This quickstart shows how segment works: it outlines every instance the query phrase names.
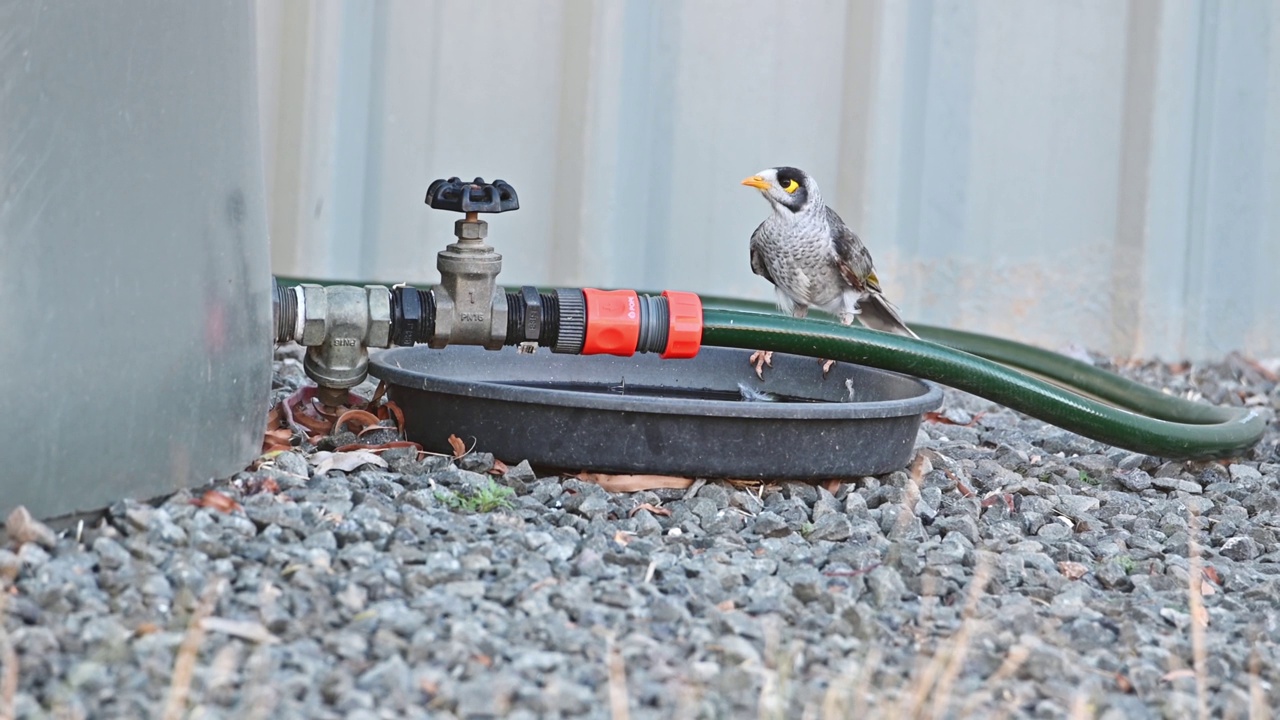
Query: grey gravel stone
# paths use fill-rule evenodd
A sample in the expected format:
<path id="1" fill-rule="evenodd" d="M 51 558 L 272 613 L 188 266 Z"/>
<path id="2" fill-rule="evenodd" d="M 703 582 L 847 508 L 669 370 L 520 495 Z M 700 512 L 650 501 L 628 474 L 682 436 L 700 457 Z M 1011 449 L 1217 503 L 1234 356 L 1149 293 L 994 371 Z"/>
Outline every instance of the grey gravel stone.
<path id="1" fill-rule="evenodd" d="M 1259 545 L 1254 539 L 1248 536 L 1235 536 L 1227 539 L 1222 545 L 1220 551 L 1223 556 L 1239 561 L 1248 561 L 1256 558 L 1262 553 Z"/>

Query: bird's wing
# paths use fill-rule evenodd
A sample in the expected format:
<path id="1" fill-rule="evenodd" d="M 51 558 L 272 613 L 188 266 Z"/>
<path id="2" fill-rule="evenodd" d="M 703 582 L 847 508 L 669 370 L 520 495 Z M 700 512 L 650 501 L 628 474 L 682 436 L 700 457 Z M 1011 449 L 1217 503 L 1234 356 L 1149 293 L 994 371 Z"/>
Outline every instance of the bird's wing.
<path id="1" fill-rule="evenodd" d="M 835 261 L 843 279 L 858 291 L 880 291 L 878 279 L 875 275 L 872 259 L 865 246 L 857 236 L 834 211 L 827 206 L 826 210 L 828 223 L 832 234 Z"/>
<path id="2" fill-rule="evenodd" d="M 776 285 L 763 258 L 758 239 L 763 230 L 764 223 L 761 223 L 753 234 L 751 239 L 750 248 L 750 262 L 751 268 L 754 273 L 763 277 L 771 283 Z"/>
<path id="3" fill-rule="evenodd" d="M 843 279 L 862 294 L 859 304 L 859 321 L 873 329 L 913 337 L 918 337 L 904 322 L 893 304 L 884 296 L 868 250 L 852 230 L 848 228 L 835 212 L 827 207 L 827 219 L 832 232 L 837 266 Z"/>

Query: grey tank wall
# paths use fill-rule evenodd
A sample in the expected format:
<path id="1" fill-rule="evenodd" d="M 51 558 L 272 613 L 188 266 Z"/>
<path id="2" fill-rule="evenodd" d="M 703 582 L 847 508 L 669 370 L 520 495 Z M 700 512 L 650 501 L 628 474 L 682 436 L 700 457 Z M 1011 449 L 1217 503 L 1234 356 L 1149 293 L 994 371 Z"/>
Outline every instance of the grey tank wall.
<path id="1" fill-rule="evenodd" d="M 54 1 L 0 0 L 0 399 L 0 514 L 21 504 L 42 518 L 101 508 L 122 497 L 154 497 L 234 473 L 258 453 L 270 380 L 270 283 L 259 142 L 253 6 L 248 2 Z"/>

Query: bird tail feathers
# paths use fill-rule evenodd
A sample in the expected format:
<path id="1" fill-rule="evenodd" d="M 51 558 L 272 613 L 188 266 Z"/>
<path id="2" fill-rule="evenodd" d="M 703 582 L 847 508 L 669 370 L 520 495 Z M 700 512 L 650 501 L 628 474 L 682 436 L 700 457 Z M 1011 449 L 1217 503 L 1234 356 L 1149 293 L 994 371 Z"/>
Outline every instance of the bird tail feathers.
<path id="1" fill-rule="evenodd" d="M 902 319 L 894 305 L 881 294 L 874 292 L 869 292 L 864 294 L 858 306 L 859 312 L 858 318 L 862 324 L 872 329 L 888 332 L 918 339 L 917 335 L 910 329 Z"/>

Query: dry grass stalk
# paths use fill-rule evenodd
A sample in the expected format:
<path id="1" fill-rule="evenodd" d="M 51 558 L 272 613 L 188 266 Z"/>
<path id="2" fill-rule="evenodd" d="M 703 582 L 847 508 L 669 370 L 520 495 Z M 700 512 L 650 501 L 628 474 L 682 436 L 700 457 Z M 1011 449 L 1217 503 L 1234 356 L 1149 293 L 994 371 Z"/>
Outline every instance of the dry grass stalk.
<path id="1" fill-rule="evenodd" d="M 1009 648 L 1005 658 L 998 669 L 986 681 L 987 692 L 979 691 L 970 694 L 958 717 L 974 717 L 977 705 L 985 700 L 993 700 L 995 696 L 994 688 L 997 684 L 1014 676 L 1030 655 L 1030 649 L 1022 644 L 1015 644 Z M 1000 716 L 1009 715 L 1009 710 L 1003 710 Z"/>
<path id="2" fill-rule="evenodd" d="M 974 577 L 970 584 L 962 617 L 962 623 L 952 643 L 952 650 L 945 669 L 936 687 L 933 704 L 933 718 L 942 718 L 947 709 L 955 682 L 961 671 L 970 646 L 973 633 L 978 621 L 974 619 L 978 603 L 990 577 L 990 571 L 984 559 L 979 559 L 975 567 Z"/>
<path id="3" fill-rule="evenodd" d="M 1261 675 L 1261 657 L 1255 644 L 1250 656 L 1249 671 L 1249 720 L 1261 720 L 1272 717 L 1265 692 L 1262 686 Z"/>
<path id="4" fill-rule="evenodd" d="M 1080 692 L 1074 696 L 1069 714 L 1070 720 L 1088 720 L 1094 716 L 1090 708 L 1088 693 Z"/>
<path id="5" fill-rule="evenodd" d="M 1189 558 L 1188 569 L 1190 628 L 1197 701 L 1198 717 L 1202 720 L 1209 719 L 1206 636 L 1208 614 L 1204 606 L 1202 590 L 1203 575 L 1199 543 L 1197 537 L 1199 529 L 1198 515 L 1193 511 L 1189 513 L 1188 542 Z"/>
<path id="6" fill-rule="evenodd" d="M 629 706 L 625 664 L 622 654 L 613 637 L 609 636 L 607 640 L 608 674 L 608 683 L 610 707 L 612 720 L 629 720 Z"/>
<path id="7" fill-rule="evenodd" d="M 881 650 L 877 647 L 873 647 L 867 655 L 859 671 L 853 702 L 853 712 L 847 717 L 860 718 L 867 716 L 867 700 L 872 682 L 877 672 L 881 658 Z"/>
<path id="8" fill-rule="evenodd" d="M 193 612 L 186 632 L 176 654 L 170 687 L 162 717 L 166 720 L 177 720 L 184 715 L 200 647 L 206 634 L 201 622 L 211 615 L 223 586 L 223 581 L 219 578 L 210 584 L 201 600 Z"/>
<path id="9" fill-rule="evenodd" d="M 17 654 L 5 625 L 8 597 L 8 589 L 5 583 L 0 582 L 0 665 L 3 669 L 0 679 L 0 720 L 13 720 L 16 716 L 16 695 L 19 682 L 19 668 Z"/>

